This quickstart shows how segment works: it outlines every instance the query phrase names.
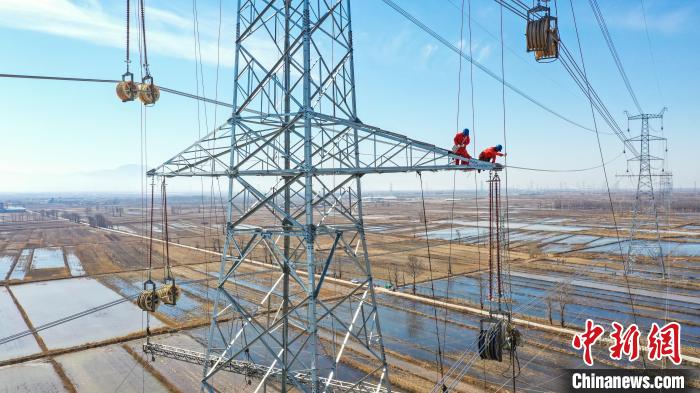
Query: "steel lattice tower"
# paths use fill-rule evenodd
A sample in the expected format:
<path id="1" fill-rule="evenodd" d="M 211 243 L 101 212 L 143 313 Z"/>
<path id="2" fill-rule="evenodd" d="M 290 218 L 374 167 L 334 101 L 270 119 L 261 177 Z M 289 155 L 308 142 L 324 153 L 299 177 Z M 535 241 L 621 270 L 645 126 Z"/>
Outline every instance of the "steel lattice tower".
<path id="1" fill-rule="evenodd" d="M 650 151 L 651 142 L 665 141 L 665 138 L 650 134 L 649 119 L 662 119 L 666 108 L 657 114 L 648 114 L 628 115 L 628 121 L 641 120 L 641 133 L 637 136 L 627 139 L 628 142 L 639 142 L 640 148 L 640 153 L 627 161 L 638 163 L 639 169 L 637 176 L 637 186 L 626 259 L 625 268 L 628 272 L 643 256 L 657 262 L 662 276 L 666 277 L 666 271 L 662 246 L 660 241 L 658 209 L 654 188 L 654 177 L 664 177 L 668 175 L 655 173 L 652 167 L 652 161 L 663 161 L 663 159 L 652 155 Z M 641 238 L 640 234 L 644 237 L 644 232 L 652 230 L 656 238 L 652 240 Z"/>
<path id="2" fill-rule="evenodd" d="M 455 156 L 447 150 L 363 123 L 357 118 L 350 0 L 240 0 L 237 15 L 233 114 L 227 122 L 147 174 L 166 177 L 191 176 L 226 177 L 228 181 L 226 239 L 222 254 L 206 355 L 151 343 L 145 351 L 204 365 L 203 388 L 213 393 L 218 372 L 231 371 L 256 377 L 260 386 L 269 381 L 284 391 L 337 391 L 382 392 L 391 390 L 362 215 L 361 177 L 365 174 L 449 170 L 499 170 L 492 164 L 470 159 L 468 165 L 454 165 Z"/>

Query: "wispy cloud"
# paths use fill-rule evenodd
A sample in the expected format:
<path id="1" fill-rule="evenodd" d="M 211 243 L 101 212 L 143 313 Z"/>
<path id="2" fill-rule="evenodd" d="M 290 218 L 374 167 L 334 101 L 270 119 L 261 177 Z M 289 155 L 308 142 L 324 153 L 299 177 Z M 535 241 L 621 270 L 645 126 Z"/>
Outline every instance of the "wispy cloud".
<path id="1" fill-rule="evenodd" d="M 120 48 L 124 46 L 125 33 L 124 16 L 107 10 L 97 1 L 92 0 L 0 0 L 0 26 L 14 29 L 33 31 L 85 41 L 98 45 Z M 167 56 L 191 60 L 195 58 L 192 18 L 179 15 L 171 11 L 155 8 L 147 8 L 146 13 L 147 36 L 149 52 Z M 208 64 L 217 64 L 217 26 L 208 25 L 200 22 L 200 37 L 202 61 Z M 221 45 L 221 66 L 231 66 L 233 62 L 233 50 L 231 45 Z M 137 40 L 135 29 L 131 32 L 133 43 Z"/>
<path id="2" fill-rule="evenodd" d="M 644 14 L 646 10 L 646 26 L 650 32 L 656 32 L 666 34 L 672 34 L 681 32 L 691 27 L 696 22 L 698 8 L 696 4 L 670 9 L 661 9 L 652 2 L 647 2 L 643 11 L 641 4 L 624 12 L 620 16 L 618 21 L 620 26 L 629 29 L 641 31 L 645 29 Z M 676 4 L 672 2 L 661 4 Z"/>
<path id="3" fill-rule="evenodd" d="M 437 51 L 438 47 L 436 44 L 429 44 L 431 43 L 424 45 L 421 50 L 421 57 L 424 62 L 428 61 L 434 54 Z"/>
<path id="4" fill-rule="evenodd" d="M 491 43 L 486 45 L 478 49 L 478 54 L 475 59 L 479 62 L 482 62 L 488 58 L 489 58 L 492 52 L 492 47 Z"/>

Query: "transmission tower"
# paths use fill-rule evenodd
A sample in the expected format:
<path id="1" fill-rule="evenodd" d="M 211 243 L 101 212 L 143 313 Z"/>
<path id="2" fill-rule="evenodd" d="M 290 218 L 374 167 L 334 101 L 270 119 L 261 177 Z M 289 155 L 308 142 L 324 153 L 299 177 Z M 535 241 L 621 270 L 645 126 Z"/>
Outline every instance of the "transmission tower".
<path id="1" fill-rule="evenodd" d="M 663 108 L 658 114 L 650 114 L 644 113 L 636 115 L 628 115 L 628 121 L 641 120 L 641 133 L 627 140 L 631 143 L 638 142 L 640 147 L 639 154 L 629 159 L 628 163 L 638 164 L 637 183 L 632 221 L 629 237 L 625 267 L 627 271 L 635 267 L 642 258 L 647 258 L 657 263 L 662 277 L 666 277 L 666 271 L 662 246 L 660 241 L 658 205 L 655 196 L 653 179 L 657 177 L 666 178 L 668 174 L 653 170 L 652 162 L 663 161 L 663 158 L 652 155 L 650 151 L 651 142 L 665 142 L 665 138 L 650 133 L 650 119 L 662 119 L 667 108 Z M 650 235 L 655 238 L 649 239 Z M 663 164 L 659 167 L 664 168 Z"/>
<path id="2" fill-rule="evenodd" d="M 206 354 L 150 343 L 144 351 L 203 365 L 203 389 L 214 393 L 220 372 L 229 371 L 255 377 L 258 389 L 269 383 L 283 391 L 329 391 L 378 392 L 391 391 L 362 216 L 361 177 L 366 174 L 452 170 L 499 170 L 494 164 L 469 159 L 467 165 L 454 165 L 455 156 L 450 151 L 363 123 L 357 118 L 350 1 L 264 0 L 241 0 L 238 7 L 235 48 L 233 111 L 230 120 L 147 174 L 151 176 L 188 176 L 225 177 L 228 181 L 226 239 L 221 258 Z"/>

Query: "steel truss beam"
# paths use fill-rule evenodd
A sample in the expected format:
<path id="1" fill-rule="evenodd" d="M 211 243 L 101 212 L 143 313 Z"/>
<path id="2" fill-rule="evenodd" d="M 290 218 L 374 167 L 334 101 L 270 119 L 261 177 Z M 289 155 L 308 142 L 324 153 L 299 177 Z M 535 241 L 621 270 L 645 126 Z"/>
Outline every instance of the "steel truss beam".
<path id="1" fill-rule="evenodd" d="M 500 166 L 470 159 L 467 165 L 453 165 L 456 156 L 447 150 L 360 122 L 357 118 L 350 5 L 350 0 L 239 0 L 236 34 L 234 99 L 231 119 L 147 174 L 151 176 L 175 177 L 192 176 L 227 177 L 229 184 L 226 235 L 220 266 L 206 355 L 201 356 L 183 352 L 176 356 L 203 365 L 203 389 L 215 392 L 218 372 L 255 369 L 261 386 L 269 380 L 277 380 L 282 391 L 349 391 L 391 391 L 362 216 L 361 176 L 365 174 L 449 170 L 500 170 Z M 349 289 L 331 278 L 351 278 L 357 284 Z M 154 353 L 180 353 L 175 350 L 152 347 Z"/>

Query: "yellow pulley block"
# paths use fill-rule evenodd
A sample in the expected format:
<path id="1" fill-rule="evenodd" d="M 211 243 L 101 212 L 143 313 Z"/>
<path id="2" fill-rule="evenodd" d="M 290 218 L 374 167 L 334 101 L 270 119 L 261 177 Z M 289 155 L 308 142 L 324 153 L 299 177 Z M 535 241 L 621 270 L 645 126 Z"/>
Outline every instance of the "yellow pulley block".
<path id="1" fill-rule="evenodd" d="M 139 99 L 144 105 L 149 106 L 154 104 L 159 99 L 160 95 L 160 90 L 153 82 L 152 77 L 146 75 L 141 83 L 138 88 L 138 95 Z"/>
<path id="2" fill-rule="evenodd" d="M 122 81 L 117 84 L 116 89 L 116 93 L 120 100 L 123 102 L 133 101 L 138 94 L 138 88 L 137 84 L 133 80 L 133 74 L 126 72 L 122 77 Z"/>
<path id="3" fill-rule="evenodd" d="M 153 281 L 149 280 L 144 283 L 144 289 L 139 295 L 137 299 L 137 305 L 144 311 L 151 312 L 155 312 L 158 307 L 160 301 Z"/>
<path id="4" fill-rule="evenodd" d="M 166 284 L 156 290 L 157 295 L 161 302 L 168 305 L 175 305 L 181 294 L 180 289 L 175 285 L 174 281 Z"/>

